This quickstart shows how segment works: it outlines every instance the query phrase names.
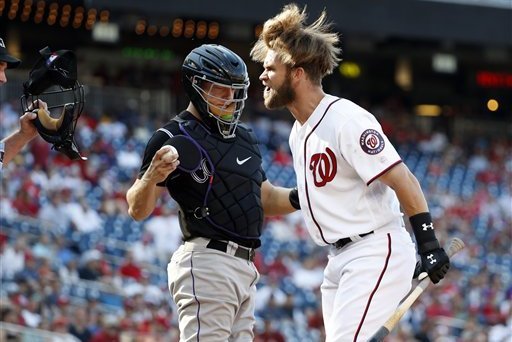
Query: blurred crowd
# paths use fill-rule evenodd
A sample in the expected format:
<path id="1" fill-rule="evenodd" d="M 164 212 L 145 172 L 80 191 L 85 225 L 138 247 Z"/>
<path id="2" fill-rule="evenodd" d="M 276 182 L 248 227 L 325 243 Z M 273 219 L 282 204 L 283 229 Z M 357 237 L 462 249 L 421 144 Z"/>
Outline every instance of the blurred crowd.
<path id="1" fill-rule="evenodd" d="M 142 222 L 134 222 L 128 217 L 125 194 L 138 172 L 144 147 L 152 132 L 162 122 L 143 120 L 134 113 L 126 112 L 117 117 L 81 115 L 75 137 L 87 162 L 71 162 L 63 155 L 51 150 L 47 143 L 38 137 L 4 169 L 1 179 L 0 300 L 1 341 L 22 341 L 21 335 L 44 330 L 56 333 L 51 341 L 102 341 L 178 341 L 176 312 L 167 289 L 166 265 L 172 253 L 182 243 L 176 208 L 168 194 L 161 198 L 160 205 L 150 218 Z M 411 129 L 412 123 L 396 115 L 396 109 L 384 106 L 369 108 L 376 114 L 404 161 L 420 180 L 436 223 L 439 239 L 446 243 L 454 237 L 460 237 L 468 247 L 454 257 L 450 273 L 441 283 L 428 289 L 407 313 L 389 341 L 509 341 L 512 337 L 512 231 L 512 142 L 510 138 L 494 136 L 463 138 L 435 130 L 425 131 Z M 312 243 L 299 214 L 267 219 L 256 261 L 261 277 L 258 287 L 256 341 L 323 341 L 319 288 L 328 250 Z M 295 179 L 287 142 L 291 121 L 271 119 L 266 113 L 258 113 L 258 106 L 248 118 L 260 141 L 268 179 L 276 185 L 295 186 Z M 4 102 L 0 109 L 2 136 L 16 127 L 19 115 L 12 103 Z M 17 331 L 19 325 L 28 329 Z"/>

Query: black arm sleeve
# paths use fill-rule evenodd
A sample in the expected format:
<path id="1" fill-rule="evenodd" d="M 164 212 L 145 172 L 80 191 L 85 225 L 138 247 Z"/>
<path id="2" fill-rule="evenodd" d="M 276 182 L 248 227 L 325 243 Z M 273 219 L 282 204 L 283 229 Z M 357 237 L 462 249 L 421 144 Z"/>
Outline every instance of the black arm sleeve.
<path id="1" fill-rule="evenodd" d="M 137 178 L 141 179 L 144 174 L 149 167 L 153 158 L 156 153 L 165 143 L 171 137 L 165 132 L 160 130 L 156 130 L 148 142 L 146 146 L 142 162 Z M 171 131 L 172 125 L 168 124 L 164 128 L 171 132 L 171 134 L 175 134 Z M 165 186 L 165 181 L 156 185 L 160 186 Z"/>

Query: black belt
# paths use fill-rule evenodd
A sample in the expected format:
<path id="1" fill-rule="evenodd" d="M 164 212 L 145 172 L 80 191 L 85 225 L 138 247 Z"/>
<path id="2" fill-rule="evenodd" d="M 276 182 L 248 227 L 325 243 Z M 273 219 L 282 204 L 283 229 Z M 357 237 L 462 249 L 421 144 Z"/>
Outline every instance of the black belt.
<path id="1" fill-rule="evenodd" d="M 236 250 L 234 254 L 234 256 L 244 259 L 244 260 L 253 261 L 255 256 L 255 252 L 252 248 L 250 249 L 239 246 Z M 228 247 L 228 243 L 222 241 L 211 239 L 206 246 L 206 248 L 214 249 L 219 251 L 226 252 L 227 252 Z"/>
<path id="2" fill-rule="evenodd" d="M 353 240 L 352 238 L 348 237 L 347 238 L 343 238 L 331 244 L 334 246 L 338 249 L 340 249 L 346 245 L 351 242 L 357 241 L 357 239 Z M 370 232 L 358 235 L 357 236 L 358 238 L 362 238 L 368 235 L 373 234 L 373 231 Z"/>

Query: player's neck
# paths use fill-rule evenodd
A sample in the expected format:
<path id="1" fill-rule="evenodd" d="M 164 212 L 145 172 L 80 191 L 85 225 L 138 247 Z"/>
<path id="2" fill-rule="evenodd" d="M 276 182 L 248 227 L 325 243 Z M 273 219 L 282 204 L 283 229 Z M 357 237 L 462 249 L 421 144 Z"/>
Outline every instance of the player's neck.
<path id="1" fill-rule="evenodd" d="M 297 90 L 296 97 L 294 101 L 287 105 L 287 109 L 291 112 L 295 119 L 302 125 L 307 121 L 319 104 L 325 95 L 321 86 L 315 86 L 301 91 Z"/>
<path id="2" fill-rule="evenodd" d="M 199 120 L 202 121 L 201 117 L 198 111 L 195 106 L 194 106 L 192 102 L 189 102 L 189 104 L 186 110 Z"/>

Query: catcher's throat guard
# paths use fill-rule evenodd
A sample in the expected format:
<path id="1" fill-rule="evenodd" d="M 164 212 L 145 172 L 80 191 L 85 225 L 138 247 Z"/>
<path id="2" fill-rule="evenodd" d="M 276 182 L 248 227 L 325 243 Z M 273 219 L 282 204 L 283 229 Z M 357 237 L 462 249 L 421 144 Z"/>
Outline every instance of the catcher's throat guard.
<path id="1" fill-rule="evenodd" d="M 64 154 L 72 160 L 86 160 L 87 158 L 81 156 L 74 139 L 74 133 L 78 119 L 82 112 L 84 104 L 84 93 L 83 86 L 77 81 L 77 66 L 75 53 L 69 50 L 60 50 L 53 53 L 48 46 L 39 51 L 41 56 L 30 72 L 29 79 L 23 84 L 24 92 L 21 98 L 21 103 L 23 112 L 31 111 L 36 113 L 37 117 L 33 120 L 34 124 L 42 138 L 53 145 L 52 148 Z M 43 109 L 38 100 L 46 102 L 48 107 Z"/>

